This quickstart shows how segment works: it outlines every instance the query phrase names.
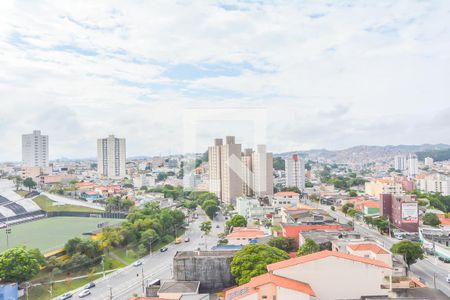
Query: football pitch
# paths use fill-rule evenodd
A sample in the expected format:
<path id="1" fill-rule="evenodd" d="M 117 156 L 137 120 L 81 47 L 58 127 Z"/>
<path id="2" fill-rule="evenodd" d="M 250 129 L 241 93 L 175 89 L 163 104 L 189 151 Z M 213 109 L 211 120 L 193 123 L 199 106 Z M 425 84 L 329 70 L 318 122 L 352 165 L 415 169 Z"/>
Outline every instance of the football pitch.
<path id="1" fill-rule="evenodd" d="M 88 218 L 79 217 L 53 217 L 11 226 L 11 234 L 9 234 L 9 248 L 19 245 L 24 245 L 28 248 L 38 248 L 44 253 L 64 245 L 66 241 L 74 237 L 82 237 L 82 234 L 97 229 L 97 224 L 106 222 L 112 225 L 122 222 L 124 220 L 116 219 Z M 0 252 L 6 250 L 6 236 L 4 228 L 0 230 Z"/>

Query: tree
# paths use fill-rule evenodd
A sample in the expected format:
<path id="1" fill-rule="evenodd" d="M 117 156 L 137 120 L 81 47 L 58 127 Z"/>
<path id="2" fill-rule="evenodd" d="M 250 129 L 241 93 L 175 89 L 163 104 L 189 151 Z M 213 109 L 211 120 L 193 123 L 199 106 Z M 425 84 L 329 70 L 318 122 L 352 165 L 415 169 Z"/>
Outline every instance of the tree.
<path id="1" fill-rule="evenodd" d="M 30 192 L 32 188 L 36 187 L 37 184 L 36 183 L 31 177 L 29 177 L 24 180 L 23 185 L 29 189 Z"/>
<path id="2" fill-rule="evenodd" d="M 267 244 L 270 246 L 275 247 L 284 251 L 288 253 L 294 251 L 296 248 L 296 244 L 295 239 L 291 238 L 288 238 L 281 236 L 277 237 L 273 237 L 269 240 Z"/>
<path id="3" fill-rule="evenodd" d="M 21 176 L 15 176 L 14 178 L 13 176 L 13 181 L 15 185 L 16 189 L 16 191 L 19 190 L 19 189 L 22 184 L 23 180 Z"/>
<path id="4" fill-rule="evenodd" d="M 246 227 L 247 225 L 247 221 L 244 216 L 238 215 L 234 215 L 230 220 L 226 222 L 226 224 L 228 228 L 233 227 Z"/>
<path id="5" fill-rule="evenodd" d="M 18 246 L 7 250 L 0 254 L 0 277 L 3 282 L 16 282 L 21 283 L 31 279 L 38 274 L 40 267 L 39 261 L 39 257 L 36 257 L 36 251 L 32 251 L 28 250 L 23 246 Z"/>
<path id="6" fill-rule="evenodd" d="M 204 221 L 206 222 L 202 222 L 200 228 L 202 232 L 204 232 L 205 235 L 208 235 L 212 228 L 212 224 L 211 221 Z"/>
<path id="7" fill-rule="evenodd" d="M 273 160 L 273 166 L 274 170 L 284 170 L 285 168 L 285 160 L 283 158 L 279 157 L 274 157 Z"/>
<path id="8" fill-rule="evenodd" d="M 358 195 L 356 191 L 354 190 L 349 190 L 348 195 L 351 197 L 356 197 Z"/>
<path id="9" fill-rule="evenodd" d="M 352 203 L 347 203 L 345 204 L 344 204 L 342 208 L 342 212 L 345 214 L 347 214 L 349 209 L 352 208 L 354 208 L 354 204 Z"/>
<path id="10" fill-rule="evenodd" d="M 212 219 L 213 219 L 220 210 L 220 208 L 216 205 L 210 205 L 206 207 L 205 212 L 211 220 Z"/>
<path id="11" fill-rule="evenodd" d="M 240 285 L 247 283 L 253 277 L 263 274 L 267 272 L 267 265 L 273 263 L 288 259 L 289 255 L 284 251 L 266 244 L 248 244 L 236 253 L 231 263 L 231 273 L 235 279 L 236 283 Z"/>
<path id="12" fill-rule="evenodd" d="M 435 213 L 427 212 L 429 213 L 425 213 L 425 214 L 423 217 L 423 224 L 428 225 L 435 227 L 436 227 L 441 224 L 441 223 L 438 217 Z"/>
<path id="13" fill-rule="evenodd" d="M 420 260 L 424 258 L 424 254 L 423 249 L 422 249 L 420 244 L 418 243 L 405 240 L 406 241 L 401 241 L 393 245 L 391 248 L 392 253 L 399 254 L 403 256 L 404 260 L 407 265 L 407 270 L 409 271 L 411 265 Z"/>
<path id="14" fill-rule="evenodd" d="M 320 251 L 320 246 L 311 239 L 307 238 L 302 246 L 301 245 L 297 253 L 297 256 L 302 256 L 314 253 Z"/>

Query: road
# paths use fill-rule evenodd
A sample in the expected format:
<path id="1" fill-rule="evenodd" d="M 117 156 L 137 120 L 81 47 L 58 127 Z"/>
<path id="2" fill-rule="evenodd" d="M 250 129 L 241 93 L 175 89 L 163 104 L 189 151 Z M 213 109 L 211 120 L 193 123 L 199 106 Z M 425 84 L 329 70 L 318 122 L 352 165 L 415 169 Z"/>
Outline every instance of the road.
<path id="1" fill-rule="evenodd" d="M 446 264 L 438 260 L 434 256 L 428 257 L 417 262 L 411 266 L 411 272 L 423 282 L 430 287 L 435 287 L 443 292 L 450 297 L 450 285 L 446 280 L 447 275 L 450 274 L 450 264 Z M 367 227 L 364 223 L 356 221 L 354 225 L 355 230 L 365 236 L 371 237 L 381 242 L 385 248 L 390 249 L 392 245 L 398 242 L 399 240 L 380 234 L 378 231 Z M 335 212 L 331 211 L 329 206 L 319 205 L 323 209 L 327 210 L 330 214 L 332 216 L 342 223 L 346 223 L 353 220 L 339 212 Z"/>
<path id="2" fill-rule="evenodd" d="M 121 269 L 95 281 L 96 287 L 90 290 L 92 294 L 84 299 L 107 300 L 113 299 L 116 300 L 124 300 L 128 299 L 135 293 L 139 295 L 143 295 L 143 285 L 155 279 L 172 279 L 172 264 L 173 258 L 177 251 L 183 251 L 196 250 L 198 247 L 205 251 L 205 240 L 200 229 L 200 223 L 207 220 L 206 215 L 198 209 L 199 218 L 190 224 L 184 236 L 189 237 L 191 241 L 178 244 L 169 244 L 167 252 L 156 252 L 141 259 L 143 266 L 135 267 L 131 265 Z M 224 220 L 223 216 L 219 215 L 213 222 L 213 228 L 211 232 L 206 238 L 206 244 L 208 249 L 217 244 L 217 234 L 223 232 Z M 80 290 L 76 290 L 74 297 L 75 299 Z M 219 228 L 215 227 L 219 224 Z"/>

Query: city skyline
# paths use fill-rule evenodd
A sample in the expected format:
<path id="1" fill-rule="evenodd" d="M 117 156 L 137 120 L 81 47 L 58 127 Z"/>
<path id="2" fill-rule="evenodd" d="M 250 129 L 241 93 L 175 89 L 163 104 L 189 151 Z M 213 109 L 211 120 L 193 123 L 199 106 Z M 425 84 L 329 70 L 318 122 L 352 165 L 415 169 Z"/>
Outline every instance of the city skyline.
<path id="1" fill-rule="evenodd" d="M 129 155 L 156 155 L 164 153 L 182 153 L 183 125 L 179 123 L 187 109 L 260 108 L 267 110 L 267 140 L 262 142 L 275 152 L 321 148 L 340 149 L 355 145 L 450 143 L 448 115 L 450 110 L 446 96 L 450 88 L 446 81 L 449 76 L 448 12 L 450 3 L 444 2 L 413 2 L 406 6 L 399 2 L 381 1 L 372 4 L 354 3 L 268 3 L 192 4 L 163 2 L 114 4 L 97 1 L 88 5 L 59 2 L 55 4 L 10 2 L 1 3 L 0 14 L 4 22 L 0 28 L 0 60 L 3 68 L 0 74 L 1 109 L 0 114 L 0 161 L 20 161 L 20 135 L 37 127 L 52 137 L 51 158 L 65 157 L 74 158 L 94 156 L 96 146 L 86 147 L 99 136 L 105 136 L 111 132 L 127 138 Z M 202 129 L 198 148 L 205 148 L 214 136 L 235 135 L 250 140 L 239 132 L 243 126 L 234 129 L 223 124 Z"/>

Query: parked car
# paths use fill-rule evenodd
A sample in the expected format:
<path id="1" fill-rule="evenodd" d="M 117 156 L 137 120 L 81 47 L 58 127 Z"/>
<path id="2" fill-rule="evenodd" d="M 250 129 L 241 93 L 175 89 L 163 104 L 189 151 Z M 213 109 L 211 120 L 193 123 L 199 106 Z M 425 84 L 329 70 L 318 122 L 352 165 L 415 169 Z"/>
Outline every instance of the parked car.
<path id="1" fill-rule="evenodd" d="M 446 278 L 447 283 L 450 283 L 450 274 L 448 274 Z"/>
<path id="2" fill-rule="evenodd" d="M 95 283 L 94 282 L 90 282 L 84 286 L 84 289 L 90 289 L 94 287 L 95 287 Z"/>
<path id="3" fill-rule="evenodd" d="M 189 242 L 190 240 L 189 236 L 188 238 L 187 236 L 184 240 L 184 242 Z"/>
<path id="4" fill-rule="evenodd" d="M 83 298 L 89 296 L 91 293 L 89 289 L 85 289 L 78 294 L 79 298 Z"/>
<path id="5" fill-rule="evenodd" d="M 141 266 L 143 263 L 141 260 L 138 260 L 134 262 L 133 265 L 135 267 Z"/>
<path id="6" fill-rule="evenodd" d="M 59 296 L 58 300 L 65 300 L 70 298 L 74 295 L 72 293 L 68 292 L 63 294 L 60 296 Z"/>
<path id="7" fill-rule="evenodd" d="M 220 228 L 220 224 L 219 226 L 217 223 L 216 228 Z"/>
<path id="8" fill-rule="evenodd" d="M 166 247 L 164 247 L 160 249 L 160 252 L 165 252 L 169 249 Z"/>

